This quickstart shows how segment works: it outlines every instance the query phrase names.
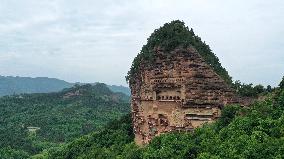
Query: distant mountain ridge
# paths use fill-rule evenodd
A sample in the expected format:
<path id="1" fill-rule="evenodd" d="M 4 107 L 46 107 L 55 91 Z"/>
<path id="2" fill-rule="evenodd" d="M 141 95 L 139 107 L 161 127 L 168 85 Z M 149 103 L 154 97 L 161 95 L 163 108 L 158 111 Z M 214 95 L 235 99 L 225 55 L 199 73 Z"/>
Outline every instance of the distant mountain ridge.
<path id="1" fill-rule="evenodd" d="M 113 85 L 107 85 L 108 88 L 114 92 L 120 92 L 130 96 L 131 93 L 129 87 L 127 87 L 120 85 L 121 86 Z"/>
<path id="2" fill-rule="evenodd" d="M 32 78 L 33 77 L 5 76 L 0 76 L 0 96 L 1 96 L 26 93 L 44 93 L 57 92 L 62 90 L 66 88 L 69 88 L 75 85 L 75 83 L 71 83 L 66 81 L 55 78 L 42 77 L 38 77 Z M 130 95 L 130 91 L 128 87 L 112 85 L 107 85 L 107 86 L 111 91 L 115 92 L 119 92 L 123 93 L 127 95 Z M 85 83 L 76 83 L 79 84 L 87 84 Z M 92 85 L 95 84 L 94 82 Z"/>

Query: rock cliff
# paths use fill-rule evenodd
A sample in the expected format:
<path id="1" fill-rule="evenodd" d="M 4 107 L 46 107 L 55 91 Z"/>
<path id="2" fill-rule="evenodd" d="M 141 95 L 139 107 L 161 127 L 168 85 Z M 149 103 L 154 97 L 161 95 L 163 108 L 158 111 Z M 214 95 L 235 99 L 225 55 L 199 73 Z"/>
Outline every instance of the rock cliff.
<path id="1" fill-rule="evenodd" d="M 234 91 L 222 77 L 215 72 L 214 66 L 203 57 L 193 45 L 177 45 L 171 49 L 167 49 L 161 45 L 156 45 L 147 49 L 151 55 L 146 58 L 140 58 L 135 72 L 132 72 L 130 82 L 131 94 L 132 116 L 136 143 L 140 145 L 146 144 L 155 136 L 164 133 L 174 131 L 190 131 L 203 124 L 212 122 L 220 116 L 220 110 L 227 104 L 237 103 L 238 101 Z M 172 27 L 175 29 L 174 22 Z M 175 38 L 174 35 L 169 38 Z"/>

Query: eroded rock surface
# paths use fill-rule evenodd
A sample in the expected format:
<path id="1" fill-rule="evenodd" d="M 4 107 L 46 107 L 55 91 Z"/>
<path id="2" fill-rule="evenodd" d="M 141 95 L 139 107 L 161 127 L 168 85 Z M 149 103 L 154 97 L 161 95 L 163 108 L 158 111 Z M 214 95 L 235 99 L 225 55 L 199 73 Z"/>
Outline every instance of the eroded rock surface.
<path id="1" fill-rule="evenodd" d="M 203 59 L 194 48 L 178 48 L 171 52 L 167 52 L 159 48 L 154 48 L 154 61 L 150 64 L 146 64 L 141 62 L 139 71 L 135 74 L 135 78 L 130 84 L 132 99 L 131 103 L 132 107 L 132 114 L 135 137 L 135 142 L 140 145 L 146 144 L 155 136 L 164 133 L 174 131 L 190 131 L 203 124 L 212 122 L 220 116 L 221 108 L 227 104 L 237 103 L 237 99 L 234 92 L 213 70 Z"/>

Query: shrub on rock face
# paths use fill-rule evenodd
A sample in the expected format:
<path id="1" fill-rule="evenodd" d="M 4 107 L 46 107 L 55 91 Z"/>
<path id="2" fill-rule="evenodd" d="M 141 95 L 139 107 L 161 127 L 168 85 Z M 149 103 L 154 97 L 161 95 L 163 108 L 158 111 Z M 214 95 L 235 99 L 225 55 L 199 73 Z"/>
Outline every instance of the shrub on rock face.
<path id="1" fill-rule="evenodd" d="M 239 109 L 240 111 L 240 106 L 236 105 L 231 105 L 233 106 L 228 106 L 224 107 L 224 109 L 222 111 L 221 116 L 218 121 L 217 124 L 217 126 L 219 129 L 224 127 L 230 124 L 231 122 L 235 117 L 236 116 L 237 116 Z"/>

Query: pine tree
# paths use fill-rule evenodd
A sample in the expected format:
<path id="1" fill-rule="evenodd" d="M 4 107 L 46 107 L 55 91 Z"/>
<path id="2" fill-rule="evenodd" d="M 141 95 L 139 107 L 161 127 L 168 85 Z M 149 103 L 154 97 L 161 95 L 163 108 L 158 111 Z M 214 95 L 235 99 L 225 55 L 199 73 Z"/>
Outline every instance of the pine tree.
<path id="1" fill-rule="evenodd" d="M 279 86 L 282 90 L 284 87 L 284 77 L 283 75 L 282 80 L 279 85 Z"/>

